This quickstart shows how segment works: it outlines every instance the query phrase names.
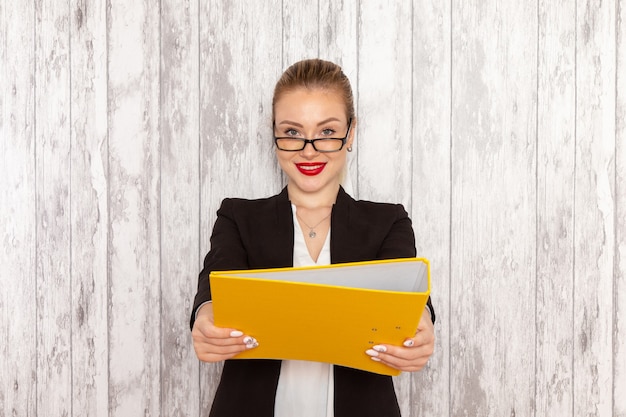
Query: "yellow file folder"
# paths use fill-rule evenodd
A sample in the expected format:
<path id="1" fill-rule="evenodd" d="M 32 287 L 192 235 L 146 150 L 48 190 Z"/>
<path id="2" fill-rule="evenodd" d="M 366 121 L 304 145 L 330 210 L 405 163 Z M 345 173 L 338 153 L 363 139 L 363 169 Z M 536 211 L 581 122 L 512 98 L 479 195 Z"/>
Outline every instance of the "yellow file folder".
<path id="1" fill-rule="evenodd" d="M 373 360 L 364 352 L 375 344 L 401 345 L 405 339 L 414 335 L 430 292 L 430 270 L 428 260 L 419 258 L 404 258 L 389 260 L 326 265 L 328 266 L 230 271 L 215 271 L 210 274 L 215 324 L 220 327 L 234 328 L 256 338 L 260 346 L 239 354 L 236 359 L 251 359 L 256 358 L 305 360 L 331 363 L 387 375 L 399 375 L 398 371 Z"/>

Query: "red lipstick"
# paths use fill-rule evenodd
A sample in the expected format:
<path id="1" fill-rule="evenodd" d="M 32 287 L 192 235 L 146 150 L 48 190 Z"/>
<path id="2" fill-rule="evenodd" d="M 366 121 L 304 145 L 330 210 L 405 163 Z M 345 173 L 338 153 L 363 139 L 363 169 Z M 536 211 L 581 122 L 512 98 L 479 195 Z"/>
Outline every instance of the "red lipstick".
<path id="1" fill-rule="evenodd" d="M 299 163 L 295 164 L 298 170 L 303 174 L 309 176 L 313 176 L 317 175 L 322 172 L 325 167 L 326 163 L 318 162 L 310 162 L 306 163 Z"/>

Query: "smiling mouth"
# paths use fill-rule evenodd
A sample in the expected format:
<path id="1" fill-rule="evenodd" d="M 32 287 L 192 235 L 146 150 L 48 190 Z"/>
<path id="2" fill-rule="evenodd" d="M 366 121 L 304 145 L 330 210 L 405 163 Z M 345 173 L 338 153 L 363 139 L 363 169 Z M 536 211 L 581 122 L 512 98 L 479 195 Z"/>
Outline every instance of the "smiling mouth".
<path id="1" fill-rule="evenodd" d="M 317 175 L 323 171 L 325 167 L 326 163 L 298 163 L 300 164 L 296 164 L 297 169 L 303 174 L 308 176 L 312 176 Z"/>

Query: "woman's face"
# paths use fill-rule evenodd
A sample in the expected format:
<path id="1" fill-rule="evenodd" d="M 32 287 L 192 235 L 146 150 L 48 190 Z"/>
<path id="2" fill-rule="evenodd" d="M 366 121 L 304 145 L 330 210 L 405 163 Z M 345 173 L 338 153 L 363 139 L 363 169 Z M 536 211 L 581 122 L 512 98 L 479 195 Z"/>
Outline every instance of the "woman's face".
<path id="1" fill-rule="evenodd" d="M 275 117 L 274 136 L 279 137 L 288 137 L 312 139 L 325 138 L 344 138 L 348 130 L 348 120 L 346 116 L 345 104 L 341 94 L 333 90 L 311 89 L 300 88 L 283 94 L 275 104 L 274 111 Z M 309 193 L 327 192 L 336 192 L 341 181 L 346 163 L 346 149 L 352 144 L 354 133 L 354 120 L 344 147 L 336 152 L 317 152 L 309 142 L 302 151 L 285 151 L 276 149 L 277 159 L 282 169 L 289 178 L 290 191 Z"/>

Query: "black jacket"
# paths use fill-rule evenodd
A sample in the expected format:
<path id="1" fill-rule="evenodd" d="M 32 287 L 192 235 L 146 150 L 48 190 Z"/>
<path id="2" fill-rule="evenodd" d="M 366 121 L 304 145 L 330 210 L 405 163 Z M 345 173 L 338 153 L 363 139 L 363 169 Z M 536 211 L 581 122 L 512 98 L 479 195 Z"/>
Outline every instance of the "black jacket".
<path id="1" fill-rule="evenodd" d="M 211 238 L 211 249 L 204 261 L 204 267 L 199 277 L 198 288 L 191 317 L 192 328 L 196 311 L 202 303 L 211 299 L 210 284 L 207 276 L 214 270 L 247 269 L 292 267 L 293 256 L 294 234 L 291 206 L 286 188 L 276 196 L 258 200 L 225 199 L 220 207 Z M 330 242 L 331 264 L 384 259 L 411 257 L 416 256 L 414 234 L 409 217 L 401 205 L 356 201 L 340 188 L 331 216 L 331 238 Z M 280 372 L 281 360 L 229 360 L 225 362 L 221 379 L 213 404 L 210 416 L 219 417 L 253 416 L 258 417 L 273 416 L 275 395 Z M 334 367 L 334 417 L 401 416 L 391 377 L 339 366 Z"/>

